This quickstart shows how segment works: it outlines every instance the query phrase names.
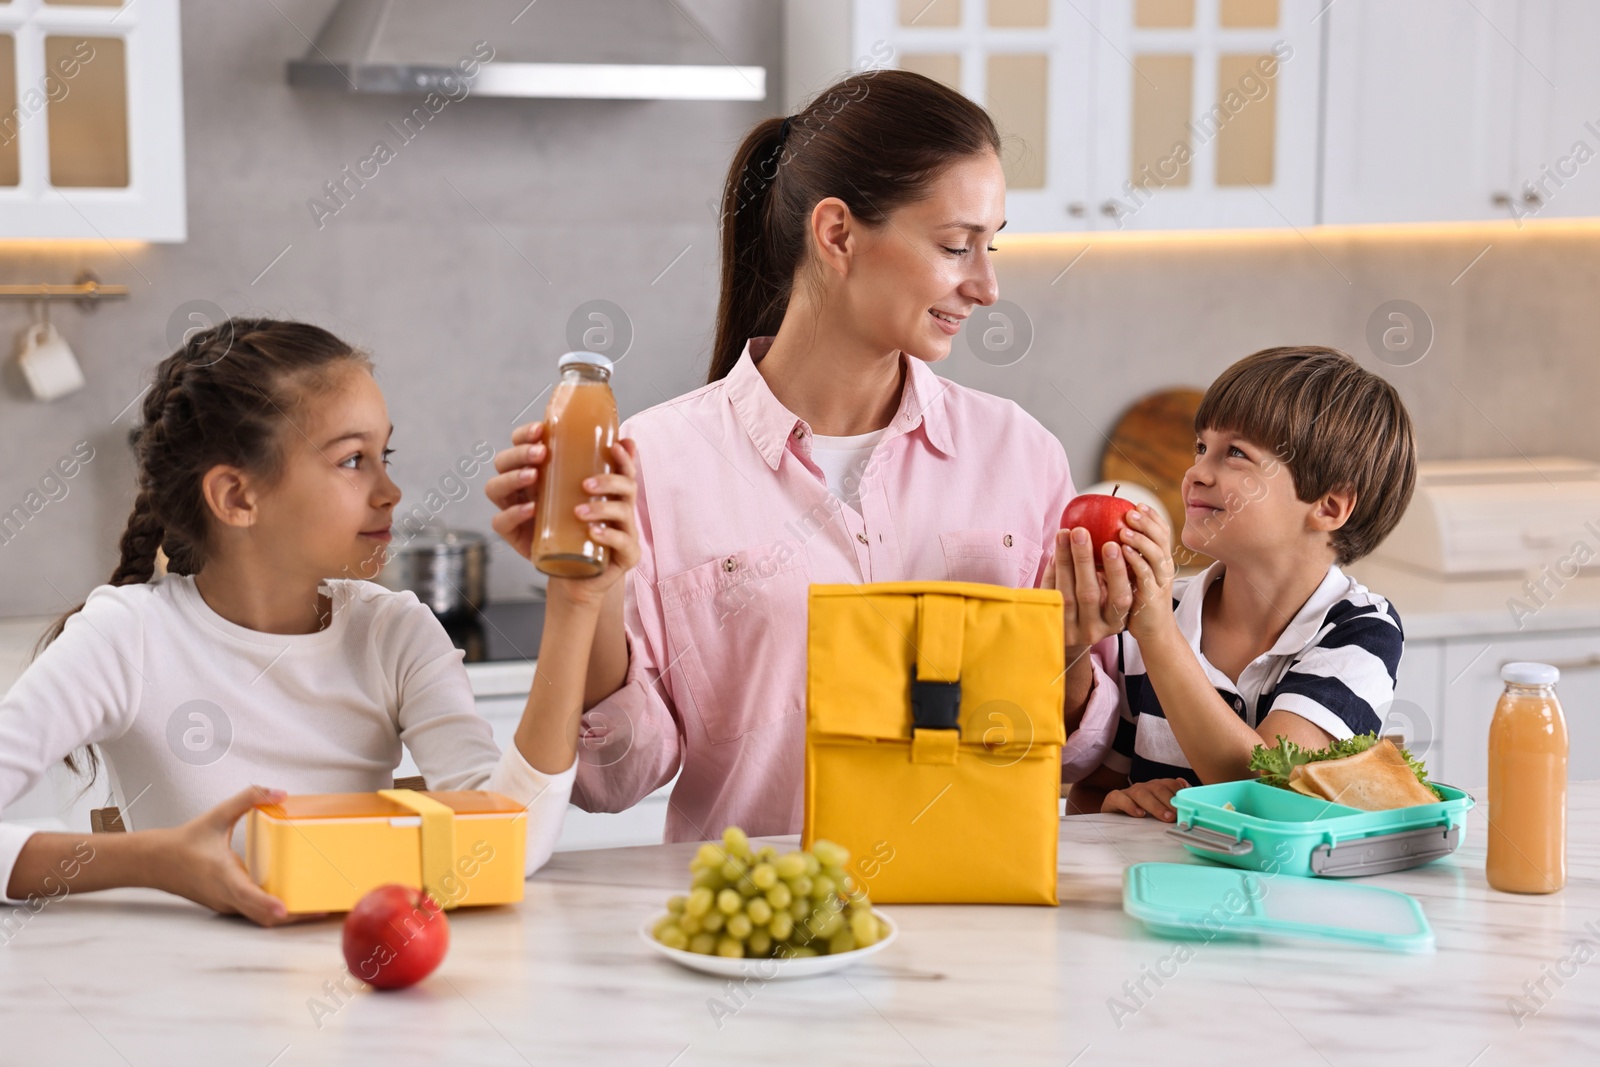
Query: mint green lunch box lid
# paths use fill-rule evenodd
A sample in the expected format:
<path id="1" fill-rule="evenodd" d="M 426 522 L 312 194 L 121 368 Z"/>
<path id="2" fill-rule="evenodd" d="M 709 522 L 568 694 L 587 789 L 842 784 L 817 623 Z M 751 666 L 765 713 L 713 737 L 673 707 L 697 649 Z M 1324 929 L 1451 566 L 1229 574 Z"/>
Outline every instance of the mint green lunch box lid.
<path id="1" fill-rule="evenodd" d="M 1407 894 L 1362 884 L 1276 876 L 1199 864 L 1139 863 L 1125 868 L 1123 909 L 1162 935 L 1190 940 L 1258 936 L 1328 941 L 1406 952 L 1429 952 L 1435 948 L 1434 934 L 1418 902 Z"/>
<path id="2" fill-rule="evenodd" d="M 1343 877 L 1372 875 L 1418 866 L 1454 852 L 1464 838 L 1466 813 L 1475 804 L 1472 797 L 1458 788 L 1431 782 L 1443 799 L 1437 803 L 1378 811 L 1364 811 L 1248 779 L 1181 789 L 1172 798 L 1177 824 L 1167 831 L 1193 854 L 1214 861 L 1267 874 L 1287 873 L 1304 876 Z"/>

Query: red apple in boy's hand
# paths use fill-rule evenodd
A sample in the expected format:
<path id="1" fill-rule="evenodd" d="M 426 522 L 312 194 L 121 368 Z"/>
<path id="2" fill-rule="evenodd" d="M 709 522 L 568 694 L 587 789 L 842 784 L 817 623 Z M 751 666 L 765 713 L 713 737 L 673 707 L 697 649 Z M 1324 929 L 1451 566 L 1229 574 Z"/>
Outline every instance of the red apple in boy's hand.
<path id="1" fill-rule="evenodd" d="M 1089 534 L 1096 569 L 1103 569 L 1103 546 L 1108 543 L 1120 543 L 1119 533 L 1124 524 L 1124 514 L 1136 509 L 1136 504 L 1129 499 L 1116 496 L 1114 488 L 1112 495 L 1096 494 L 1083 494 L 1072 499 L 1065 508 L 1061 520 L 1061 529 L 1085 528 Z"/>
<path id="2" fill-rule="evenodd" d="M 343 953 L 351 974 L 378 989 L 406 988 L 430 974 L 444 958 L 449 944 L 448 919 L 434 898 L 416 888 L 391 883 L 368 892 L 346 916 L 343 933 Z"/>

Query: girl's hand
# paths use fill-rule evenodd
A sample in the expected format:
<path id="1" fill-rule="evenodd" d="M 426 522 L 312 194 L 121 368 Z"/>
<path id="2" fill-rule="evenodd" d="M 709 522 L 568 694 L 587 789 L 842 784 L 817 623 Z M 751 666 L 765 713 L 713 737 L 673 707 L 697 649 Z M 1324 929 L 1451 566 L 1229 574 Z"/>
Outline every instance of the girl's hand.
<path id="1" fill-rule="evenodd" d="M 321 916 L 313 915 L 290 916 L 282 902 L 255 885 L 230 843 L 234 825 L 258 803 L 280 801 L 287 795 L 284 791 L 253 786 L 230 797 L 207 812 L 176 828 L 146 831 L 159 837 L 159 859 L 162 871 L 158 888 L 180 895 L 222 914 L 241 914 L 264 927 Z"/>
<path id="2" fill-rule="evenodd" d="M 576 506 L 577 517 L 588 522 L 590 537 L 607 548 L 607 565 L 601 573 L 591 578 L 549 578 L 548 592 L 551 597 L 563 597 L 575 604 L 598 607 L 626 572 L 638 563 L 641 553 L 635 510 L 637 491 L 636 445 L 632 439 L 620 439 L 611 447 L 612 474 L 593 476 L 584 482 L 584 488 L 602 499 Z"/>
<path id="3" fill-rule="evenodd" d="M 1176 625 L 1172 603 L 1172 590 L 1176 567 L 1172 555 L 1170 531 L 1160 517 L 1145 504 L 1127 513 L 1121 535 L 1129 570 L 1133 577 L 1134 604 L 1127 623 L 1129 633 L 1136 639 L 1147 639 Z"/>
<path id="4" fill-rule="evenodd" d="M 537 480 L 547 452 L 544 436 L 546 428 L 541 421 L 516 428 L 512 436 L 512 446 L 497 453 L 494 459 L 497 474 L 485 483 L 485 493 L 498 510 L 491 527 L 520 555 L 531 560 Z"/>
<path id="5" fill-rule="evenodd" d="M 1069 664 L 1077 653 L 1106 637 L 1123 631 L 1133 601 L 1133 593 L 1128 571 L 1122 560 L 1124 554 L 1116 543 L 1108 543 L 1103 550 L 1104 571 L 1096 571 L 1088 530 L 1076 528 L 1057 532 L 1052 563 L 1046 567 L 1042 588 L 1062 590 L 1064 602 L 1065 641 Z"/>
<path id="6" fill-rule="evenodd" d="M 1152 814 L 1165 821 L 1175 820 L 1175 812 L 1170 802 L 1175 791 L 1188 787 L 1189 782 L 1181 778 L 1151 780 L 1133 784 L 1123 789 L 1114 790 L 1107 795 L 1102 805 L 1101 813 L 1119 812 L 1137 817 Z"/>

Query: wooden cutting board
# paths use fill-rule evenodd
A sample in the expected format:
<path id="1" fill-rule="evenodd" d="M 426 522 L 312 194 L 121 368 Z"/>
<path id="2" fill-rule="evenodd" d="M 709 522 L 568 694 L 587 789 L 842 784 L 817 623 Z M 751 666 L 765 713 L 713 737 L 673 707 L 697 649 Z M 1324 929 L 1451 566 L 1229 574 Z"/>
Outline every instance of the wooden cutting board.
<path id="1" fill-rule="evenodd" d="M 1203 568 L 1213 561 L 1184 547 L 1180 540 L 1184 518 L 1182 478 L 1194 460 L 1194 419 L 1204 392 L 1186 387 L 1158 391 L 1140 398 L 1122 414 L 1112 431 L 1101 461 L 1100 479 L 1107 481 L 1134 483 L 1145 486 L 1158 494 L 1174 525 L 1174 560 L 1182 570 Z"/>

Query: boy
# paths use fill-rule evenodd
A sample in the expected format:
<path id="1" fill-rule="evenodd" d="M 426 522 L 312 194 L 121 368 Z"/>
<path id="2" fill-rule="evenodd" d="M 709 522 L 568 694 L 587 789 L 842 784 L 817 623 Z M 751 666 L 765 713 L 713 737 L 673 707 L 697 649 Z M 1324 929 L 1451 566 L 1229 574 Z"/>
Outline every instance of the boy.
<path id="1" fill-rule="evenodd" d="M 1124 699 L 1113 748 L 1100 769 L 1072 789 L 1071 810 L 1174 818 L 1171 795 L 1187 785 L 1247 778 L 1254 745 L 1276 745 L 1278 734 L 1309 749 L 1380 728 L 1380 716 L 1391 701 L 1404 640 L 1399 616 L 1388 602 L 1343 573 L 1341 567 L 1367 555 L 1394 528 L 1410 500 L 1416 477 L 1415 445 L 1409 417 L 1394 387 L 1341 352 L 1322 347 L 1285 347 L 1260 351 L 1231 366 L 1208 390 L 1196 415 L 1196 459 L 1183 478 L 1184 545 L 1217 561 L 1198 576 L 1173 581 L 1170 532 L 1148 508 L 1128 513 L 1120 552 L 1106 551 L 1107 585 L 1124 586 L 1114 560 L 1124 558 L 1134 597 L 1125 632 L 1114 637 Z M 1055 581 L 1070 589 L 1072 557 L 1067 555 Z"/>

